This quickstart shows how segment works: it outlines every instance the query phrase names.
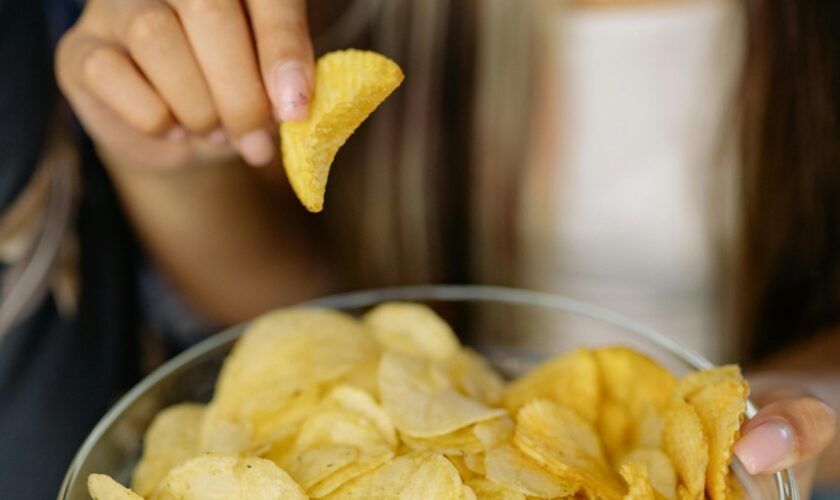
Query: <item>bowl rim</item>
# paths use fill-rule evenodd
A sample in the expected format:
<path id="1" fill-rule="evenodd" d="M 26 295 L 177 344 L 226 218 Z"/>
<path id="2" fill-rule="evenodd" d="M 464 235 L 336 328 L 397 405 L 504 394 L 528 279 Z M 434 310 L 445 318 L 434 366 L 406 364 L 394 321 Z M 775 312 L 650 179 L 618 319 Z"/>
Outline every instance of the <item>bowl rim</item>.
<path id="1" fill-rule="evenodd" d="M 546 309 L 561 310 L 616 326 L 631 332 L 663 348 L 697 370 L 707 369 L 716 365 L 699 353 L 677 342 L 659 331 L 612 310 L 557 294 L 503 286 L 450 284 L 399 286 L 377 288 L 330 295 L 296 304 L 290 307 L 320 307 L 346 310 L 369 306 L 386 301 L 425 301 L 456 302 L 461 301 L 499 303 L 536 306 Z M 141 395 L 184 365 L 206 353 L 232 342 L 241 335 L 250 322 L 246 322 L 227 328 L 199 342 L 167 361 L 147 375 L 121 397 L 105 414 L 91 431 L 69 464 L 58 495 L 58 500 L 65 500 L 71 484 L 75 484 L 82 463 L 102 436 Z M 779 500 L 801 500 L 794 472 L 788 468 L 774 474 Z M 747 399 L 746 418 L 751 418 L 759 411 L 752 400 Z"/>

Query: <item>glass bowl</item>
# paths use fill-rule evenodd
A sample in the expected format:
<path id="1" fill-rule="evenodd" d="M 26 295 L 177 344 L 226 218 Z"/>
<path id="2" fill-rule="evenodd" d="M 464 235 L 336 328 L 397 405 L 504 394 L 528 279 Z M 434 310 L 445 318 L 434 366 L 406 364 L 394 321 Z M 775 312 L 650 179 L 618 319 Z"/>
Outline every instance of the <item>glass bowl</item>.
<path id="1" fill-rule="evenodd" d="M 423 302 L 434 308 L 448 320 L 464 342 L 482 353 L 506 376 L 520 375 L 548 357 L 579 347 L 595 347 L 615 344 L 630 346 L 654 358 L 679 376 L 687 372 L 712 366 L 711 362 L 660 333 L 611 311 L 556 295 L 502 287 L 441 285 L 390 288 L 344 294 L 322 298 L 302 305 L 334 308 L 357 314 L 382 302 L 400 300 Z M 166 406 L 185 401 L 205 402 L 209 400 L 223 360 L 247 325 L 240 325 L 224 331 L 194 346 L 157 369 L 121 398 L 92 431 L 71 463 L 58 497 L 62 500 L 89 500 L 85 480 L 90 473 L 107 474 L 126 484 L 141 452 L 142 438 L 153 416 Z M 800 498 L 793 473 L 790 469 L 772 475 L 750 476 L 736 458 L 731 466 L 749 498 L 796 500 Z M 751 417 L 757 412 L 752 402 L 748 402 L 747 416 Z"/>

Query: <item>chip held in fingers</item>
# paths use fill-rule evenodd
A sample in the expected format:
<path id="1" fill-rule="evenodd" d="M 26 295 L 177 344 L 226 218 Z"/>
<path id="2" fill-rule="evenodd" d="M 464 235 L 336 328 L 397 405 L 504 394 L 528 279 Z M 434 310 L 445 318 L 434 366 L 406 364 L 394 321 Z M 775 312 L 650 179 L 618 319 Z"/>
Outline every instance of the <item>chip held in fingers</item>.
<path id="1" fill-rule="evenodd" d="M 374 52 L 350 49 L 328 53 L 317 60 L 315 71 L 315 89 L 310 105 L 309 119 L 302 121 L 284 121 L 280 127 L 280 132 L 283 164 L 291 186 L 306 209 L 312 212 L 320 212 L 323 208 L 324 198 L 330 167 L 338 150 L 361 124 L 401 83 L 404 77 L 398 65 L 384 56 Z"/>
<path id="2" fill-rule="evenodd" d="M 314 499 L 396 499 L 512 500 L 565 498 L 603 500 L 720 500 L 734 498 L 741 490 L 730 468 L 733 448 L 743 420 L 749 388 L 735 365 L 690 373 L 679 379 L 650 357 L 621 346 L 578 349 L 553 358 L 515 380 L 505 379 L 482 354 L 461 344 L 457 333 L 430 307 L 410 303 L 386 303 L 359 317 L 328 309 L 298 308 L 270 312 L 252 321 L 226 360 L 209 404 L 182 403 L 161 411 L 147 430 L 141 463 L 134 471 L 131 491 L 105 475 L 90 475 L 89 491 L 97 500 Z"/>

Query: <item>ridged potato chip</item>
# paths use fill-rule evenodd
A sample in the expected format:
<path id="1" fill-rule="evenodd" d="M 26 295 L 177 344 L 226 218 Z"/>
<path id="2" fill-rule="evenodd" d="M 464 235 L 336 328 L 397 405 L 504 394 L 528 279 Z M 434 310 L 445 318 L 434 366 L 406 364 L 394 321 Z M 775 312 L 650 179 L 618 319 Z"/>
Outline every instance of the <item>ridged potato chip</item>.
<path id="1" fill-rule="evenodd" d="M 245 439 L 254 447 L 265 446 L 270 434 L 277 432 L 278 414 L 286 411 L 289 401 L 319 384 L 336 380 L 357 366 L 375 360 L 379 354 L 379 349 L 374 339 L 357 320 L 340 312 L 315 309 L 288 309 L 267 314 L 255 320 L 238 342 L 224 364 L 202 431 L 202 447 L 209 451 L 235 452 L 248 450 L 222 449 L 213 446 L 226 431 L 236 436 L 231 442 L 242 438 L 237 433 L 252 434 Z"/>
<path id="2" fill-rule="evenodd" d="M 484 500 L 526 500 L 526 496 L 522 493 L 511 490 L 497 484 L 487 479 L 481 478 L 475 478 L 467 481 L 467 484 L 474 492 L 477 498 Z"/>
<path id="3" fill-rule="evenodd" d="M 445 500 L 460 500 L 462 496 L 462 482 L 457 469 L 444 455 L 431 452 L 415 452 L 397 458 L 376 470 L 349 482 L 327 497 L 334 500 L 347 500 L 351 499 L 416 500 L 434 499 Z"/>
<path id="4" fill-rule="evenodd" d="M 271 461 L 256 457 L 245 457 L 207 454 L 189 460 L 169 472 L 161 483 L 152 500 L 276 500 L 280 498 L 287 500 L 306 500 L 307 497 L 303 490 L 290 476 Z"/>
<path id="5" fill-rule="evenodd" d="M 505 385 L 504 380 L 490 365 L 483 357 L 471 349 L 462 347 L 451 359 L 448 363 L 449 372 L 457 388 L 466 395 L 488 405 L 495 406 L 501 403 Z"/>
<path id="6" fill-rule="evenodd" d="M 619 468 L 619 472 L 628 485 L 628 492 L 623 496 L 624 500 L 655 500 L 654 492 L 645 466 L 637 462 L 630 462 L 623 465 Z"/>
<path id="7" fill-rule="evenodd" d="M 143 497 L 118 483 L 107 475 L 97 474 L 90 474 L 87 481 L 88 491 L 93 500 L 144 500 Z"/>
<path id="8" fill-rule="evenodd" d="M 447 374 L 439 365 L 427 360 L 396 352 L 389 352 L 382 356 L 379 372 L 379 385 L 382 404 L 397 429 L 403 434 L 418 438 L 428 438 L 448 434 L 478 422 L 502 416 L 506 413 L 503 409 L 489 407 L 478 401 L 468 398 L 457 391 Z"/>
<path id="9" fill-rule="evenodd" d="M 442 361 L 448 360 L 459 352 L 460 344 L 456 336 L 447 323 L 430 308 L 422 304 L 398 302 L 380 304 L 363 316 L 362 320 L 371 330 L 376 338 L 387 350 L 404 353 L 427 359 Z"/>
<path id="10" fill-rule="evenodd" d="M 535 498 L 548 499 L 571 496 L 582 488 L 582 484 L 566 479 L 562 479 L 554 475 L 513 446 L 506 445 L 487 452 L 485 458 L 486 478 L 502 488 Z"/>
<path id="11" fill-rule="evenodd" d="M 596 427 L 603 444 L 608 457 L 613 460 L 625 454 L 630 447 L 630 441 L 634 423 L 629 412 L 622 402 L 611 399 L 603 399 L 596 423 Z"/>
<path id="12" fill-rule="evenodd" d="M 732 457 L 732 449 L 740 434 L 740 428 L 745 415 L 747 398 L 749 390 L 745 380 L 723 380 L 698 390 L 689 398 L 689 402 L 696 411 L 708 439 L 709 447 L 709 461 L 706 473 L 706 495 L 713 500 L 722 500 L 726 498 L 727 478 Z"/>
<path id="13" fill-rule="evenodd" d="M 684 492 L 680 497 L 695 500 L 702 499 L 705 485 L 706 470 L 709 462 L 709 445 L 700 419 L 695 409 L 680 397 L 674 397 L 669 403 L 664 419 L 663 438 L 663 449 L 670 457 Z"/>
<path id="14" fill-rule="evenodd" d="M 481 476 L 486 476 L 487 472 L 486 471 L 485 457 L 484 453 L 475 453 L 471 454 L 464 455 L 464 464 L 474 475 Z"/>
<path id="15" fill-rule="evenodd" d="M 605 458 L 600 441 L 589 423 L 573 411 L 549 400 L 535 400 L 525 406 L 517 413 L 514 443 L 518 449 L 555 475 L 570 482 L 578 482 L 590 493 L 607 499 L 621 497 L 621 487 L 610 468 Z"/>
<path id="16" fill-rule="evenodd" d="M 485 451 L 498 447 L 512 439 L 515 425 L 512 419 L 506 416 L 481 422 L 474 425 L 473 432 L 481 443 Z"/>
<path id="17" fill-rule="evenodd" d="M 405 434 L 401 435 L 401 440 L 413 450 L 429 450 L 436 451 L 451 456 L 462 455 L 474 453 L 478 453 L 484 450 L 484 447 L 473 431 L 472 425 L 444 435 L 428 437 L 415 437 Z"/>
<path id="18" fill-rule="evenodd" d="M 743 380 L 740 368 L 736 365 L 725 365 L 723 366 L 715 367 L 700 371 L 691 372 L 684 376 L 679 382 L 675 391 L 675 396 L 687 399 L 700 389 L 707 386 L 723 381 L 728 380 L 739 381 Z"/>
<path id="19" fill-rule="evenodd" d="M 676 500 L 677 479 L 673 464 L 668 456 L 662 450 L 653 448 L 640 448 L 628 454 L 624 457 L 619 465 L 623 465 L 627 463 L 634 462 L 645 466 L 648 474 L 651 485 L 660 498 L 668 500 Z"/>
<path id="20" fill-rule="evenodd" d="M 304 206 L 311 212 L 321 212 L 330 167 L 338 150 L 361 124 L 402 82 L 403 74 L 398 65 L 382 55 L 370 51 L 346 50 L 328 53 L 318 59 L 315 69 L 315 86 L 308 119 L 304 121 L 284 121 L 280 127 L 282 154 L 285 171 L 292 187 Z"/>
<path id="21" fill-rule="evenodd" d="M 542 398 L 552 400 L 575 411 L 589 422 L 596 422 L 601 401 L 600 369 L 593 353 L 583 349 L 579 349 L 554 358 L 540 365 L 529 373 L 508 385 L 503 396 L 505 406 L 513 415 L 524 405 L 532 400 Z"/>
<path id="22" fill-rule="evenodd" d="M 190 403 L 183 403 L 165 409 L 155 416 L 144 437 L 142 457 L 134 470 L 131 488 L 141 496 L 148 496 L 171 469 L 199 453 L 199 433 L 204 415 L 204 405 Z"/>

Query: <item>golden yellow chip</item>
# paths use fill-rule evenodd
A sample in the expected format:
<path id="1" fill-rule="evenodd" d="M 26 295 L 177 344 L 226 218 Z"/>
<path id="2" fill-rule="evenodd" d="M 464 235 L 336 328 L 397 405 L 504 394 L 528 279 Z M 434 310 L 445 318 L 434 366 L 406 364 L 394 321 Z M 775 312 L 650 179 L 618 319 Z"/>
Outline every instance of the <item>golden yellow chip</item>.
<path id="1" fill-rule="evenodd" d="M 461 455 L 481 452 L 485 449 L 481 442 L 473 431 L 472 426 L 468 426 L 447 434 L 429 437 L 415 437 L 402 433 L 401 438 L 404 443 L 414 450 L 425 450 L 436 451 L 451 456 Z"/>
<path id="2" fill-rule="evenodd" d="M 663 367 L 644 355 L 623 347 L 597 349 L 594 354 L 598 362 L 602 375 L 602 386 L 607 398 L 621 402 L 634 418 L 640 415 L 646 406 L 651 405 L 660 410 L 664 410 L 677 384 L 675 377 Z"/>
<path id="3" fill-rule="evenodd" d="M 625 454 L 630 447 L 630 437 L 634 423 L 631 419 L 630 413 L 621 402 L 611 399 L 604 399 L 598 415 L 596 426 L 599 435 L 605 448 L 605 452 L 613 460 Z"/>
<path id="4" fill-rule="evenodd" d="M 621 498 L 621 486 L 608 465 L 602 450 L 600 441 L 589 423 L 583 419 L 574 411 L 548 400 L 535 400 L 525 406 L 517 413 L 514 443 L 518 449 L 555 475 L 570 482 L 580 482 L 589 493 L 605 498 Z"/>
<path id="5" fill-rule="evenodd" d="M 476 474 L 466 465 L 465 455 L 446 455 L 446 457 L 453 465 L 458 470 L 459 474 L 463 481 L 473 478 Z"/>
<path id="6" fill-rule="evenodd" d="M 675 397 L 670 401 L 665 414 L 662 441 L 663 449 L 670 457 L 678 477 L 683 486 L 685 493 L 680 497 L 693 500 L 702 498 L 705 484 L 705 473 L 709 460 L 709 445 L 701 421 L 695 409 L 681 398 Z"/>
<path id="7" fill-rule="evenodd" d="M 143 500 L 143 497 L 118 483 L 107 475 L 99 474 L 92 474 L 88 476 L 87 484 L 89 493 L 93 500 Z"/>
<path id="8" fill-rule="evenodd" d="M 492 449 L 508 442 L 512 439 L 515 426 L 513 421 L 508 415 L 503 417 L 476 423 L 473 428 L 473 432 L 480 442 L 485 451 Z"/>
<path id="9" fill-rule="evenodd" d="M 463 348 L 455 354 L 449 362 L 449 372 L 455 383 L 456 387 L 466 395 L 492 406 L 500 405 L 505 384 L 502 378 L 481 355 L 468 348 Z"/>
<path id="10" fill-rule="evenodd" d="M 462 482 L 457 469 L 444 455 L 431 452 L 415 452 L 397 458 L 374 471 L 358 478 L 346 484 L 328 497 L 333 500 L 368 499 L 418 499 L 460 500 L 462 496 Z"/>
<path id="11" fill-rule="evenodd" d="M 275 500 L 279 498 L 286 500 L 306 500 L 307 497 L 302 488 L 294 482 L 290 476 L 271 461 L 255 457 L 243 457 L 214 454 L 207 454 L 189 460 L 171 471 L 160 484 L 156 493 L 155 500 L 204 500 L 215 499 L 238 500 Z"/>
<path id="12" fill-rule="evenodd" d="M 486 465 L 484 461 L 485 457 L 484 453 L 474 453 L 470 454 L 464 455 L 464 465 L 472 472 L 476 475 L 482 476 L 486 476 Z"/>
<path id="13" fill-rule="evenodd" d="M 484 500 L 526 500 L 525 494 L 505 488 L 490 480 L 478 477 L 468 480 L 467 484 L 474 492 L 477 498 Z"/>
<path id="14" fill-rule="evenodd" d="M 390 418 L 383 408 L 366 392 L 355 387 L 350 386 L 338 385 L 329 392 L 322 403 L 322 408 L 336 408 L 354 413 L 367 419 L 374 425 L 386 443 L 395 449 L 398 443 L 395 427 Z"/>
<path id="15" fill-rule="evenodd" d="M 309 211 L 318 212 L 322 210 L 329 169 L 338 150 L 361 124 L 402 82 L 403 74 L 398 65 L 382 55 L 370 51 L 346 50 L 326 54 L 318 59 L 315 70 L 315 86 L 308 119 L 304 121 L 284 121 L 280 127 L 283 162 L 287 176 L 297 196 Z"/>
<path id="16" fill-rule="evenodd" d="M 581 489 L 582 484 L 557 477 L 552 474 L 513 446 L 507 445 L 495 449 L 488 452 L 484 458 L 487 479 L 504 489 L 513 491 L 530 497 L 541 498 L 552 498 L 565 497 L 573 495 Z"/>
<path id="17" fill-rule="evenodd" d="M 618 470 L 628 485 L 628 491 L 623 500 L 655 500 L 654 492 L 645 466 L 637 462 L 630 462 L 623 465 Z"/>
<path id="18" fill-rule="evenodd" d="M 256 319 L 236 345 L 224 364 L 202 431 L 202 444 L 205 450 L 226 452 L 249 451 L 243 450 L 214 448 L 212 444 L 219 441 L 218 436 L 228 432 L 236 438 L 221 442 L 235 443 L 243 432 L 254 448 L 266 445 L 267 435 L 276 431 L 278 425 L 261 425 L 260 422 L 276 422 L 278 413 L 286 411 L 290 400 L 322 383 L 332 381 L 344 375 L 357 366 L 375 360 L 379 355 L 379 349 L 374 339 L 358 321 L 340 312 L 314 309 L 288 309 L 270 313 Z"/>
<path id="19" fill-rule="evenodd" d="M 356 462 L 359 457 L 359 449 L 353 446 L 336 444 L 322 444 L 302 449 L 289 455 L 287 459 L 276 463 L 284 470 L 302 487 L 311 495 L 310 489 L 321 481 L 340 470 Z"/>
<path id="20" fill-rule="evenodd" d="M 726 365 L 699 371 L 691 372 L 683 377 L 677 385 L 675 395 L 687 399 L 693 395 L 698 390 L 702 388 L 725 380 L 742 381 L 743 379 L 740 368 L 736 365 Z"/>
<path id="21" fill-rule="evenodd" d="M 472 424 L 502 416 L 506 412 L 502 409 L 489 407 L 480 402 L 466 397 L 455 389 L 451 380 L 441 366 L 431 361 L 395 352 L 389 352 L 382 356 L 379 372 L 379 385 L 382 404 L 397 429 L 404 434 L 414 437 L 425 438 L 448 434 Z"/>
<path id="22" fill-rule="evenodd" d="M 363 390 L 373 397 L 379 400 L 378 383 L 378 377 L 379 357 L 375 358 L 377 359 L 358 365 L 337 381 L 338 384 L 349 385 Z"/>
<path id="23" fill-rule="evenodd" d="M 539 366 L 531 372 L 510 384 L 503 393 L 504 404 L 513 415 L 526 403 L 539 398 L 549 399 L 573 410 L 590 422 L 596 422 L 601 399 L 600 371 L 595 356 L 587 350 L 580 349 L 554 358 Z"/>
<path id="24" fill-rule="evenodd" d="M 622 460 L 620 465 L 632 462 L 638 463 L 645 466 L 648 473 L 651 485 L 656 493 L 662 498 L 669 500 L 676 500 L 677 479 L 673 464 L 668 456 L 661 449 L 645 448 L 640 448 L 626 455 Z"/>
<path id="25" fill-rule="evenodd" d="M 467 484 L 462 484 L 461 489 L 461 493 L 460 500 L 477 500 L 477 497 L 473 489 L 466 485 Z"/>
<path id="26" fill-rule="evenodd" d="M 166 408 L 156 415 L 145 435 L 142 456 L 132 475 L 132 489 L 141 496 L 148 496 L 171 469 L 199 453 L 199 434 L 204 414 L 204 405 L 185 403 Z"/>
<path id="27" fill-rule="evenodd" d="M 372 331 L 381 344 L 389 350 L 434 360 L 444 361 L 456 355 L 460 348 L 460 343 L 449 325 L 431 309 L 425 305 L 413 303 L 392 302 L 377 306 L 363 317 L 363 321 Z"/>
<path id="28" fill-rule="evenodd" d="M 723 500 L 726 496 L 727 484 L 726 482 L 732 457 L 732 449 L 740 434 L 740 428 L 744 418 L 749 388 L 744 380 L 723 380 L 698 390 L 689 398 L 689 402 L 696 411 L 709 442 L 709 461 L 706 473 L 706 495 L 713 500 Z"/>

